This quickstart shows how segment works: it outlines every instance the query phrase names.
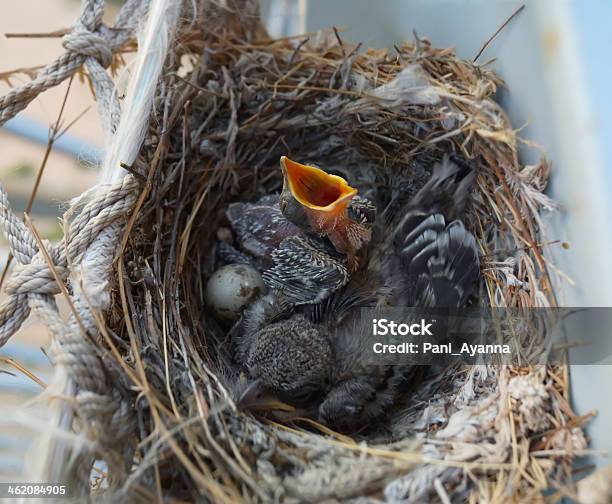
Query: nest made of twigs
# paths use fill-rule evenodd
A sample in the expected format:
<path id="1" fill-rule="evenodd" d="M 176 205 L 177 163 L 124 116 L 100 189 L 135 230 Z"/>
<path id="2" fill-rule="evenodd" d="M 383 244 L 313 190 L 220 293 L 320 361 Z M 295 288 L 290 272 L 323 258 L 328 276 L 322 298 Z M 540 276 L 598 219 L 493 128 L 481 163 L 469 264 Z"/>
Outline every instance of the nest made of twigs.
<path id="1" fill-rule="evenodd" d="M 452 369 L 423 383 L 387 423 L 386 433 L 365 439 L 337 434 L 309 419 L 283 424 L 236 409 L 227 372 L 230 358 L 223 329 L 204 313 L 204 286 L 213 261 L 215 234 L 227 203 L 280 190 L 278 160 L 281 155 L 340 166 L 366 161 L 386 175 L 410 171 L 415 159 L 438 159 L 447 151 L 469 158 L 479 172 L 466 223 L 477 237 L 482 256 L 482 298 L 493 306 L 524 307 L 554 305 L 554 294 L 541 247 L 543 228 L 539 213 L 552 207 L 543 193 L 550 172 L 546 163 L 523 167 L 517 156 L 517 137 L 501 107 L 492 99 L 502 80 L 488 68 L 457 58 L 452 49 L 436 49 L 425 38 L 388 50 L 366 50 L 344 43 L 336 31 L 270 41 L 251 16 L 222 18 L 226 30 L 194 24 L 182 31 L 159 87 L 149 133 L 133 171 L 143 182 L 143 191 L 130 220 L 117 266 L 116 284 L 108 326 L 114 353 L 122 359 L 107 366 L 117 385 L 133 398 L 138 421 L 124 458 L 131 475 L 115 490 L 126 496 L 162 494 L 190 501 L 200 494 L 216 502 L 366 498 L 415 501 L 427 499 L 529 500 L 552 486 L 563 492 L 570 479 L 572 457 L 585 443 L 580 426 L 568 403 L 568 378 L 565 368 L 482 365 Z"/>

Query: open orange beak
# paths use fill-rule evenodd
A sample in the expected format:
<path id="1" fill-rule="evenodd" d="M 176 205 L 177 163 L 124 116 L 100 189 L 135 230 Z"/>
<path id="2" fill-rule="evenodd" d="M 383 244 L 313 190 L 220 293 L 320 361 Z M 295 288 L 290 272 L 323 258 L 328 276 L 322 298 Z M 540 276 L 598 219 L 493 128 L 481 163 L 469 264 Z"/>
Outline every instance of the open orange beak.
<path id="1" fill-rule="evenodd" d="M 330 214 L 330 218 L 344 212 L 351 199 L 358 193 L 357 189 L 349 186 L 346 180 L 339 176 L 329 174 L 318 168 L 300 164 L 282 156 L 281 165 L 283 176 L 294 198 L 305 207 L 318 212 Z"/>

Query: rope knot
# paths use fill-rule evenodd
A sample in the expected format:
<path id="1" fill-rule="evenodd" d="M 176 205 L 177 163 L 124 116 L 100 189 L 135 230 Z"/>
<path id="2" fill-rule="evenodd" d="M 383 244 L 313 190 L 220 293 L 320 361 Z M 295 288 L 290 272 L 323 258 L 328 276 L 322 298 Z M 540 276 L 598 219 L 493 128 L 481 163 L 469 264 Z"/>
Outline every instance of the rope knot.
<path id="1" fill-rule="evenodd" d="M 7 280 L 5 290 L 7 294 L 19 294 L 26 295 L 31 293 L 53 295 L 60 293 L 60 288 L 56 281 L 55 277 L 49 268 L 42 255 L 39 251 L 29 264 L 16 264 L 14 269 L 9 279 Z M 68 277 L 68 270 L 65 266 L 56 265 L 54 268 L 61 279 L 64 280 Z"/>
<path id="2" fill-rule="evenodd" d="M 107 39 L 98 33 L 90 31 L 83 25 L 77 25 L 72 31 L 64 36 L 62 40 L 62 44 L 65 49 L 69 51 L 89 57 L 93 57 L 99 62 L 102 67 L 107 68 L 111 63 L 113 53 Z"/>

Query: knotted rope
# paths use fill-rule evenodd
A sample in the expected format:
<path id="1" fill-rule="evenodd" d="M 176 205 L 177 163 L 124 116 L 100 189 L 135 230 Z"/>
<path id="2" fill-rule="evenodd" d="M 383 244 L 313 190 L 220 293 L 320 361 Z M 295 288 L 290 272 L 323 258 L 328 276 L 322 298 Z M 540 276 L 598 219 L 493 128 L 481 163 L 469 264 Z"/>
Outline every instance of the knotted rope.
<path id="1" fill-rule="evenodd" d="M 104 0 L 83 0 L 80 18 L 62 41 L 66 52 L 41 72 L 34 80 L 0 98 L 0 125 L 20 111 L 41 92 L 58 84 L 84 66 L 91 80 L 107 140 L 107 145 L 102 182 L 73 201 L 65 217 L 65 236 L 57 245 L 43 242 L 12 213 L 6 193 L 0 185 L 0 227 L 5 233 L 16 264 L 6 284 L 7 297 L 0 307 L 0 347 L 14 334 L 32 311 L 51 331 L 52 343 L 49 352 L 55 367 L 53 380 L 47 389 L 49 396 L 62 399 L 53 403 L 49 431 L 43 434 L 36 467 L 29 470 L 31 481 L 74 481 L 77 495 L 88 495 L 91 468 L 97 456 L 105 459 L 114 483 L 121 482 L 133 456 L 130 438 L 136 425 L 131 397 L 109 379 L 101 350 L 96 343 L 99 317 L 110 305 L 110 280 L 113 262 L 126 216 L 134 205 L 138 190 L 138 183 L 120 167 L 121 161 L 131 165 L 135 160 L 147 127 L 155 90 L 177 22 L 181 3 L 177 0 L 127 0 L 112 29 L 102 23 Z M 122 116 L 114 85 L 105 69 L 111 65 L 113 56 L 133 37 L 146 12 L 147 21 L 138 32 L 139 51 Z M 54 300 L 58 292 L 68 296 L 73 313 L 64 321 Z M 70 431 L 77 428 L 85 435 L 86 443 L 76 443 L 56 434 L 55 429 Z"/>
<path id="2" fill-rule="evenodd" d="M 109 188 L 99 188 L 93 196 L 86 192 L 72 206 L 81 209 L 73 218 L 66 221 L 65 239 L 54 245 L 45 241 L 42 251 L 30 230 L 12 213 L 5 189 L 0 186 L 0 225 L 8 240 L 11 251 L 17 262 L 5 286 L 7 297 L 0 307 L 0 345 L 4 345 L 28 317 L 31 312 L 50 329 L 53 339 L 49 354 L 55 366 L 63 366 L 77 385 L 73 400 L 74 408 L 102 453 L 114 454 L 114 460 L 107 461 L 117 474 L 124 472 L 121 441 L 130 434 L 134 424 L 132 406 L 108 381 L 106 372 L 93 338 L 97 330 L 96 313 L 107 308 L 109 299 L 107 282 L 101 281 L 109 275 L 116 252 L 117 238 L 121 225 L 136 200 L 138 185 L 133 176 L 127 176 L 119 183 Z M 61 316 L 54 296 L 62 292 L 58 280 L 65 283 L 70 279 L 69 284 L 73 292 L 70 300 L 76 311 L 66 322 Z M 71 269 L 67 265 L 77 265 Z M 98 282 L 98 287 L 91 288 Z"/>
<path id="3" fill-rule="evenodd" d="M 56 369 L 57 387 L 49 394 L 72 399 L 59 406 L 58 428 L 73 429 L 73 411 L 78 416 L 80 425 L 88 440 L 89 449 L 82 446 L 71 448 L 63 441 L 50 438 L 42 458 L 39 477 L 52 481 L 79 480 L 78 490 L 85 495 L 89 489 L 89 472 L 96 457 L 103 453 L 112 473 L 119 480 L 125 470 L 126 438 L 134 431 L 133 405 L 109 380 L 96 342 L 98 314 L 107 309 L 110 301 L 109 280 L 123 224 L 137 197 L 139 183 L 129 174 L 113 184 L 100 184 L 73 201 L 65 217 L 65 237 L 58 243 L 38 242 L 32 231 L 13 213 L 5 190 L 0 185 L 0 227 L 4 232 L 16 262 L 6 283 L 6 298 L 0 306 L 0 346 L 5 344 L 32 312 L 51 331 L 52 341 L 49 353 Z M 0 125 L 21 111 L 40 93 L 60 83 L 85 66 L 95 93 L 108 142 L 115 143 L 114 134 L 120 122 L 121 112 L 114 85 L 106 70 L 111 65 L 113 57 L 133 36 L 150 3 L 159 4 L 159 0 L 128 0 L 122 8 L 113 27 L 109 28 L 102 23 L 104 0 L 83 0 L 80 18 L 62 41 L 66 52 L 49 65 L 32 81 L 0 98 Z M 60 314 L 54 297 L 61 293 L 68 293 L 73 311 L 66 321 Z M 132 150 L 138 152 L 138 144 Z"/>
<path id="4" fill-rule="evenodd" d="M 65 283 L 69 272 L 67 265 L 81 262 L 83 254 L 103 230 L 123 219 L 134 203 L 138 185 L 133 177 L 127 176 L 120 182 L 85 203 L 82 209 L 67 226 L 65 239 L 57 244 L 45 243 L 46 250 L 53 262 L 54 273 L 50 268 L 32 233 L 13 213 L 5 190 L 0 184 L 0 225 L 9 243 L 10 250 L 17 262 L 5 285 L 5 291 L 8 296 L 0 306 L 0 346 L 4 345 L 9 338 L 17 331 L 29 314 L 28 299 L 30 295 L 47 296 L 51 298 L 62 291 L 56 280 L 56 275 Z M 88 198 L 87 192 L 81 198 Z"/>
<path id="5" fill-rule="evenodd" d="M 128 0 L 121 9 L 113 28 L 108 28 L 102 21 L 104 10 L 104 0 L 84 0 L 79 20 L 68 34 L 64 36 L 62 43 L 66 52 L 44 68 L 36 78 L 19 88 L 12 90 L 0 99 L 0 126 L 20 112 L 36 97 L 42 92 L 59 84 L 71 76 L 84 65 L 89 73 L 106 131 L 113 133 L 119 119 L 120 111 L 118 99 L 114 92 L 114 84 L 105 70 L 111 63 L 113 55 L 123 47 L 133 35 L 137 23 L 148 5 L 149 0 Z"/>

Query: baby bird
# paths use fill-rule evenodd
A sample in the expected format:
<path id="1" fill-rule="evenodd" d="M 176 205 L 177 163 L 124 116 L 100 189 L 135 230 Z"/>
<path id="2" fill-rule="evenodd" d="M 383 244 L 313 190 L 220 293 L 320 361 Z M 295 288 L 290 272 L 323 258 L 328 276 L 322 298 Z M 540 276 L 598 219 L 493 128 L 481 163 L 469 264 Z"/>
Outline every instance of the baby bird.
<path id="1" fill-rule="evenodd" d="M 283 176 L 283 189 L 280 196 L 279 206 L 284 216 L 299 227 L 317 236 L 328 238 L 338 252 L 346 255 L 351 272 L 358 268 L 357 253 L 367 245 L 371 238 L 371 224 L 376 208 L 365 199 L 356 198 L 358 190 L 349 186 L 346 180 L 339 176 L 329 174 L 318 168 L 297 163 L 282 155 L 280 162 Z"/>
<path id="2" fill-rule="evenodd" d="M 461 307 L 475 291 L 479 273 L 479 264 L 476 241 L 460 221 L 474 176 L 473 171 L 446 158 L 435 167 L 430 180 L 395 218 L 378 219 L 374 231 L 375 236 L 366 262 L 361 270 L 353 274 L 348 285 L 334 292 L 322 302 L 300 310 L 289 304 L 279 302 L 280 288 L 257 301 L 246 312 L 235 340 L 237 361 L 244 366 L 253 384 L 245 401 L 251 403 L 258 390 L 272 391 L 287 403 L 311 405 L 311 414 L 325 424 L 344 431 L 354 431 L 381 417 L 396 401 L 404 386 L 415 371 L 414 366 L 372 364 L 368 350 L 371 343 L 371 319 L 364 320 L 361 308 L 390 306 Z"/>
<path id="3" fill-rule="evenodd" d="M 246 262 L 258 268 L 263 274 L 264 283 L 272 290 L 281 291 L 284 300 L 296 306 L 320 302 L 347 283 L 351 274 L 358 266 L 358 255 L 369 242 L 376 209 L 370 201 L 357 195 L 357 189 L 350 187 L 342 177 L 329 174 L 320 169 L 294 162 L 283 156 L 280 161 L 283 177 L 283 190 L 280 197 L 267 196 L 254 203 L 234 203 L 229 206 L 226 215 L 236 236 L 239 251 L 224 242 L 219 244 L 218 252 L 226 262 Z"/>
<path id="4" fill-rule="evenodd" d="M 466 204 L 474 181 L 475 173 L 470 166 L 457 159 L 453 161 L 445 156 L 442 161 L 434 166 L 432 176 L 400 213 L 389 230 L 383 230 L 383 235 L 390 234 L 384 241 L 385 245 L 378 250 L 379 255 L 378 262 L 383 269 L 382 275 L 390 281 L 396 279 L 394 304 L 398 306 L 443 307 L 462 307 L 474 290 L 479 273 L 478 250 L 474 236 L 466 230 L 462 220 L 464 216 Z"/>
<path id="5" fill-rule="evenodd" d="M 236 242 L 241 252 L 248 256 L 247 260 L 258 265 L 260 269 L 266 269 L 272 265 L 271 254 L 285 238 L 292 236 L 303 236 L 307 234 L 297 226 L 284 217 L 279 208 L 279 195 L 266 195 L 254 203 L 236 202 L 230 204 L 225 213 L 236 238 Z"/>

